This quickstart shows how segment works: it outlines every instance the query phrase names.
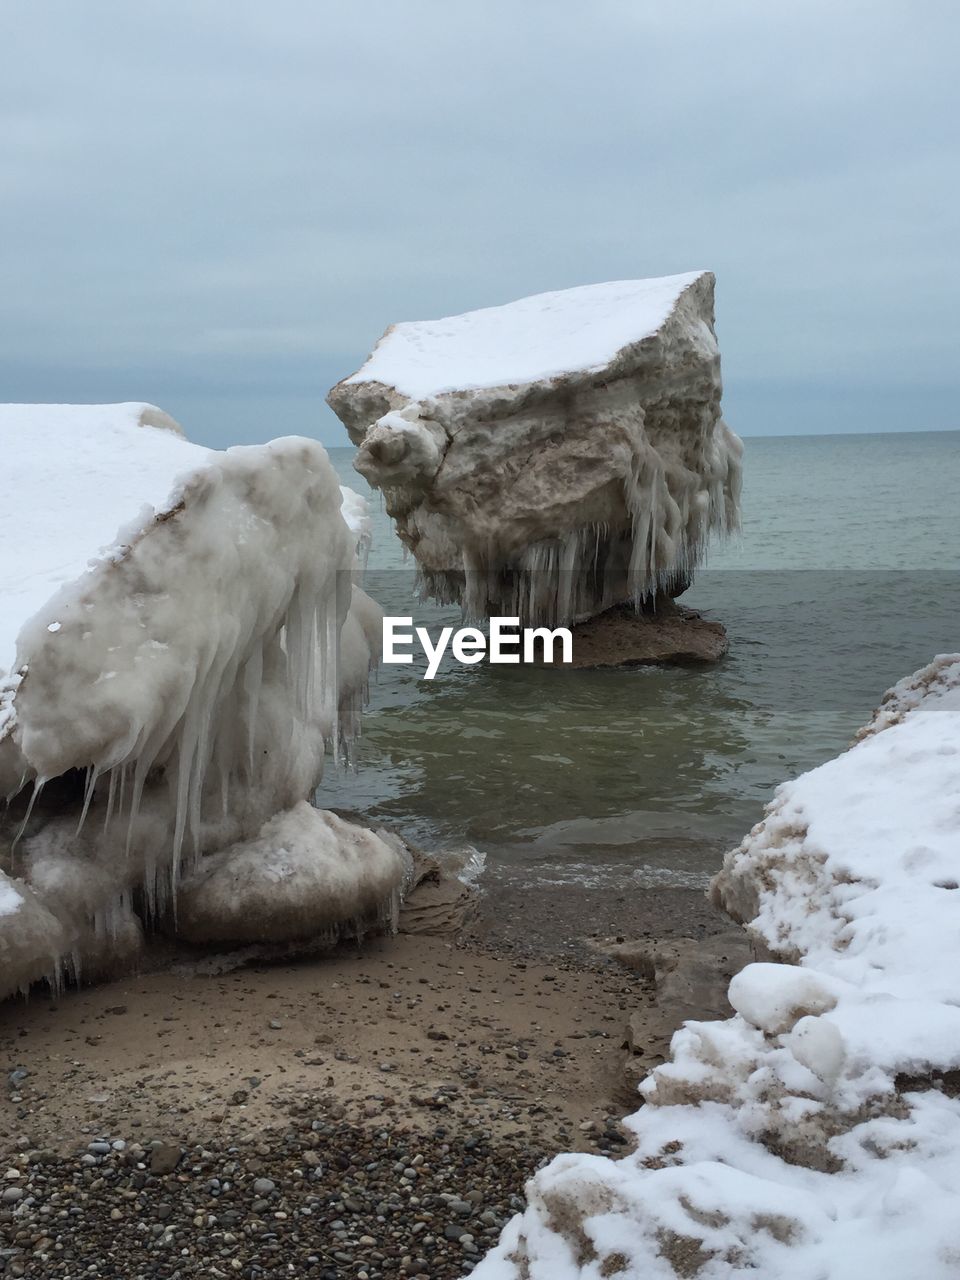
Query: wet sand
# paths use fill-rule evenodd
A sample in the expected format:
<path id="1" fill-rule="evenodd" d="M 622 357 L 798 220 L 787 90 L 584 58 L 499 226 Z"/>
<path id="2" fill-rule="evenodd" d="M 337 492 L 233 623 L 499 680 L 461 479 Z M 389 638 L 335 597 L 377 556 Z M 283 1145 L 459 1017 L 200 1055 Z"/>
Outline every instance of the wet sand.
<path id="1" fill-rule="evenodd" d="M 64 994 L 56 1003 L 40 998 L 0 1010 L 0 1050 L 8 1070 L 27 1071 L 3 1103 L 0 1138 L 3 1148 L 70 1145 L 94 1130 L 126 1135 L 135 1130 L 172 1140 L 220 1131 L 238 1137 L 267 1125 L 303 1094 L 325 1093 L 341 1104 L 350 1120 L 389 1118 L 428 1128 L 441 1109 L 453 1124 L 508 1131 L 533 1114 L 542 1139 L 559 1147 L 573 1139 L 581 1122 L 603 1119 L 605 1103 L 613 1102 L 626 1013 L 651 1001 L 648 981 L 617 966 L 602 972 L 503 958 L 437 938 L 399 936 L 341 948 L 331 956 L 204 977 L 185 968 Z"/>

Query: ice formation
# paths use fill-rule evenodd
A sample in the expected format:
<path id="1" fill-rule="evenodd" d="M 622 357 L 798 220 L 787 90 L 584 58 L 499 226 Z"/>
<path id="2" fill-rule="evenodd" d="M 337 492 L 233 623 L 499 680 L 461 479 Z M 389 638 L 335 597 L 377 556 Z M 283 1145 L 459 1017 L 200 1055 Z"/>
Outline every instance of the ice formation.
<path id="1" fill-rule="evenodd" d="M 355 539 L 356 554 L 358 563 L 358 572 L 362 575 L 366 568 L 373 539 L 372 524 L 366 499 L 347 487 L 340 485 L 341 501 L 341 515 Z"/>
<path id="2" fill-rule="evenodd" d="M 297 806 L 314 791 L 327 749 L 337 753 L 353 736 L 371 662 L 379 654 L 380 610 L 357 586 L 358 554 L 369 534 L 360 498 L 340 489 L 324 450 L 311 440 L 290 437 L 256 447 L 212 451 L 187 443 L 172 420 L 152 406 L 0 406 L 0 447 L 6 484 L 0 518 L 0 791 L 9 803 L 0 816 L 0 995 L 36 980 L 103 963 L 116 949 L 137 949 L 141 922 L 176 921 L 180 879 L 195 875 L 205 855 L 219 852 L 221 872 L 234 856 L 248 868 L 250 840 L 265 852 L 269 822 L 298 824 L 303 866 L 309 828 Z M 318 818 L 315 874 L 336 881 L 331 830 L 344 837 L 338 902 L 349 919 L 366 917 L 373 891 L 389 903 L 402 877 L 402 859 L 372 847 L 370 868 L 362 867 L 354 837 Z M 348 912 L 344 879 L 352 876 L 355 898 Z M 328 911 L 318 915 L 318 930 L 332 926 Z"/>
<path id="3" fill-rule="evenodd" d="M 360 449 L 354 466 L 382 492 L 401 539 L 415 556 L 424 592 L 444 602 L 460 601 L 469 617 L 520 616 L 526 623 L 562 623 L 595 614 L 618 602 L 678 594 L 688 583 L 712 532 L 724 532 L 738 525 L 741 443 L 721 419 L 720 356 L 714 329 L 714 276 L 701 272 L 655 279 L 612 282 L 559 291 L 436 321 L 395 324 L 388 329 L 361 370 L 334 386 L 327 399 Z"/>
<path id="4" fill-rule="evenodd" d="M 319 811 L 305 801 L 267 820 L 257 837 L 204 858 L 194 873 L 182 883 L 178 901 L 178 934 L 189 941 L 240 944 L 316 938 L 325 931 L 333 940 L 348 921 L 352 932 L 361 934 L 366 927 L 388 924 L 395 928 L 399 911 L 401 886 L 412 875 L 412 860 L 404 845 L 395 837 L 356 826 L 329 812 Z"/>
<path id="5" fill-rule="evenodd" d="M 730 985 L 736 1015 L 723 1022 L 688 1022 L 673 1038 L 670 1059 L 641 1085 L 647 1105 L 628 1120 L 637 1148 L 622 1160 L 574 1154 L 560 1156 L 528 1183 L 528 1209 L 508 1225 L 498 1246 L 473 1273 L 480 1280 L 568 1280 L 762 1277 L 783 1280 L 933 1280 L 960 1275 L 960 933 L 957 914 L 960 877 L 960 654 L 942 657 L 892 689 L 856 744 L 843 755 L 779 788 L 763 820 L 727 859 L 713 891 L 777 961 L 747 966 Z"/>

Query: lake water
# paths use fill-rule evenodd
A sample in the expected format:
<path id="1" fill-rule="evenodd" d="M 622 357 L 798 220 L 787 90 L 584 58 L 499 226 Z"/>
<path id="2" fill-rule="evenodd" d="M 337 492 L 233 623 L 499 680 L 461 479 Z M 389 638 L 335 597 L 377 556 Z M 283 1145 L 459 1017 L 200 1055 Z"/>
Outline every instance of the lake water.
<path id="1" fill-rule="evenodd" d="M 841 751 L 889 685 L 940 652 L 960 650 L 960 432 L 749 439 L 745 442 L 744 526 L 738 542 L 717 547 L 685 600 L 726 624 L 730 639 L 729 657 L 712 669 L 648 668 L 592 671 L 445 664 L 432 683 L 421 679 L 423 665 L 382 667 L 373 687 L 354 772 L 330 770 L 319 792 L 320 805 L 356 809 L 372 820 L 389 821 L 426 848 L 456 850 L 472 845 L 532 891 L 539 882 L 579 882 L 598 886 L 702 885 L 760 815 L 777 784 Z M 375 541 L 365 586 L 389 614 L 413 614 L 420 625 L 459 624 L 459 611 L 416 604 L 411 569 L 374 493 Z M 343 483 L 369 494 L 365 481 L 352 470 L 352 448 L 330 450 Z"/>

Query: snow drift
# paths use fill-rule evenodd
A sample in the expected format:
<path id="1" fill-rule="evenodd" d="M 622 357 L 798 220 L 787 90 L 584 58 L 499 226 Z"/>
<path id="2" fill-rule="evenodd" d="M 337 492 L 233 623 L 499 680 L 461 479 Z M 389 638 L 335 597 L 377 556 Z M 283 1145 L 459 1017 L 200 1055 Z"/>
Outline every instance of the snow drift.
<path id="1" fill-rule="evenodd" d="M 65 962 L 75 971 L 139 946 L 141 922 L 175 924 L 182 876 L 196 876 L 205 855 L 219 851 L 221 905 L 227 910 L 230 858 L 249 868 L 248 841 L 265 841 L 266 825 L 313 793 L 328 749 L 338 754 L 353 737 L 371 663 L 379 654 L 380 612 L 354 581 L 369 528 L 356 495 L 342 494 L 323 448 L 299 437 L 219 452 L 189 444 L 171 419 L 150 405 L 0 407 L 0 455 L 4 463 L 4 500 L 0 514 L 0 790 L 9 802 L 0 819 L 0 995 L 45 976 L 57 980 Z M 319 887 L 337 882 L 341 922 L 370 915 L 373 892 L 389 904 L 405 869 L 397 849 L 373 850 L 370 872 L 349 838 L 345 848 L 320 820 L 315 842 L 300 821 L 298 859 Z M 269 894 L 260 903 L 262 930 L 271 929 Z M 281 903 L 273 922 L 281 939 L 289 908 Z M 317 906 L 318 931 L 338 923 Z"/>
<path id="2" fill-rule="evenodd" d="M 671 1059 L 640 1086 L 648 1105 L 627 1120 L 636 1137 L 636 1150 L 620 1161 L 583 1155 L 561 1155 L 527 1184 L 529 1208 L 507 1227 L 498 1247 L 473 1273 L 481 1280 L 566 1280 L 573 1277 L 640 1279 L 775 1277 L 791 1280 L 902 1280 L 909 1275 L 932 1280 L 960 1274 L 960 933 L 957 914 L 960 877 L 960 655 L 941 657 L 891 690 L 855 745 L 840 757 L 780 787 L 763 820 L 727 859 L 713 891 L 775 959 L 796 962 L 749 964 L 729 986 L 735 1016 L 723 1022 L 688 1022 L 673 1038 Z"/>
<path id="3" fill-rule="evenodd" d="M 738 526 L 741 443 L 721 419 L 720 357 L 714 330 L 714 277 L 708 271 L 655 279 L 613 282 L 549 293 L 447 319 L 391 325 L 361 369 L 335 386 L 327 398 L 360 449 L 354 466 L 382 492 L 400 537 L 416 558 L 423 588 L 442 602 L 461 601 L 468 616 L 518 615 L 529 623 L 558 623 L 595 614 L 618 602 L 679 594 L 704 554 L 709 536 Z"/>

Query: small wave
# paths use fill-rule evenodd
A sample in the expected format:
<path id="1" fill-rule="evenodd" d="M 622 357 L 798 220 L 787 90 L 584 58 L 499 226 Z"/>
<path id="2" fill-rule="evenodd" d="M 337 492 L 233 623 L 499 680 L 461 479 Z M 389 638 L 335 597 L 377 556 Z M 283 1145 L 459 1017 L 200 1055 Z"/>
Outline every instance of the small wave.
<path id="1" fill-rule="evenodd" d="M 633 870 L 630 877 L 633 884 L 640 888 L 684 888 L 706 890 L 712 878 L 711 873 L 693 871 L 677 868 L 657 867 L 646 865 Z"/>
<path id="2" fill-rule="evenodd" d="M 627 869 L 622 863 L 612 864 L 566 863 L 539 865 L 534 874 L 521 877 L 519 888 L 532 892 L 543 886 L 615 891 L 614 890 L 667 888 L 707 890 L 713 873 L 645 864 Z"/>
<path id="3" fill-rule="evenodd" d="M 464 884 L 471 887 L 475 886 L 484 872 L 487 859 L 486 853 L 469 844 L 432 850 L 431 855 L 437 862 L 445 873 L 458 879 Z"/>

